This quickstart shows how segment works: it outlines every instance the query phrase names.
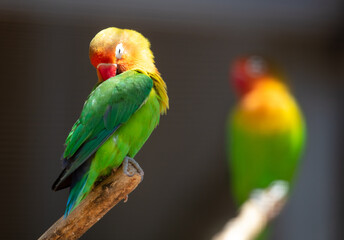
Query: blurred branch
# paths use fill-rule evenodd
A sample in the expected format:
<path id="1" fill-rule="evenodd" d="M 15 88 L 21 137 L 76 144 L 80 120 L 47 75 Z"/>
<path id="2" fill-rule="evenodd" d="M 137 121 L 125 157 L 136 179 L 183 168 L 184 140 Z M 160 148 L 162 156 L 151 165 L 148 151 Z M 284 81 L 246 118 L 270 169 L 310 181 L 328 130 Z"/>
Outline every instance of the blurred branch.
<path id="1" fill-rule="evenodd" d="M 252 194 L 251 198 L 243 204 L 239 214 L 236 218 L 230 220 L 225 226 L 223 230 L 212 238 L 212 240 L 251 240 L 258 236 L 260 232 L 264 230 L 269 221 L 276 217 L 285 205 L 287 195 L 288 191 L 288 183 L 283 181 L 276 181 L 271 184 L 271 186 L 264 190 L 255 190 Z"/>
<path id="2" fill-rule="evenodd" d="M 130 176 L 124 173 L 125 163 L 117 170 L 97 185 L 77 207 L 69 214 L 67 218 L 62 217 L 49 228 L 38 240 L 69 239 L 78 239 L 90 228 L 97 222 L 114 206 L 123 199 L 126 201 L 129 193 L 131 193 L 138 185 L 141 181 L 143 176 L 143 171 L 129 162 L 127 165 L 127 169 L 125 169 Z"/>

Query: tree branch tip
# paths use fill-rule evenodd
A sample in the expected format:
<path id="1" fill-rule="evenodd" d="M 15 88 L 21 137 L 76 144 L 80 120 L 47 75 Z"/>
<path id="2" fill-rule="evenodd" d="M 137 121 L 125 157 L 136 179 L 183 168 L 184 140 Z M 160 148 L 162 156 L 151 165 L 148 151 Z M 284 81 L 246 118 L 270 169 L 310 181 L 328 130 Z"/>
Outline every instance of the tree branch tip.
<path id="1" fill-rule="evenodd" d="M 222 231 L 214 236 L 211 240 L 252 240 L 261 232 L 272 219 L 278 215 L 284 206 L 287 200 L 287 196 L 289 189 L 289 184 L 284 181 L 275 181 L 267 188 L 263 190 L 259 189 L 253 191 L 250 198 L 242 205 L 238 216 L 232 219 L 227 223 Z"/>

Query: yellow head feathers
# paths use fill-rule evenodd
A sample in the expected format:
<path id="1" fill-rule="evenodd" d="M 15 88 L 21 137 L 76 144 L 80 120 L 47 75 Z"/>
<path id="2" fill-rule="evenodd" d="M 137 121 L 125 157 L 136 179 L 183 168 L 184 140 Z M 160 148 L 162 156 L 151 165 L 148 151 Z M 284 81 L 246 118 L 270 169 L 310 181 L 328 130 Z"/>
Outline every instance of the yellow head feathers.
<path id="1" fill-rule="evenodd" d="M 114 28 L 116 27 L 110 27 L 99 32 L 93 39 L 90 44 L 89 55 L 92 65 L 97 68 L 100 63 L 104 63 L 117 64 L 117 66 L 119 73 L 129 70 L 140 69 L 147 72 L 156 73 L 157 70 L 154 64 L 154 57 L 150 49 L 150 44 L 148 40 L 139 33 L 133 30 Z"/>

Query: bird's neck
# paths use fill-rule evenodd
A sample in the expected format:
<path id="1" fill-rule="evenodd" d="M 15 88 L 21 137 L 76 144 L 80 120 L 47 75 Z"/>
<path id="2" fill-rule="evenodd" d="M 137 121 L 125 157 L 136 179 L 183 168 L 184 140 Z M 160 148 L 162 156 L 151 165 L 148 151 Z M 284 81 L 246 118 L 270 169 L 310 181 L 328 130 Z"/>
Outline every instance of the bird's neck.
<path id="1" fill-rule="evenodd" d="M 138 68 L 136 69 L 134 69 L 134 70 L 142 73 L 150 77 L 153 81 L 153 86 L 156 92 L 159 97 L 160 108 L 160 112 L 164 115 L 169 107 L 169 99 L 167 93 L 167 88 L 166 84 L 160 75 L 160 74 L 156 68 L 155 68 L 151 71 L 147 71 L 146 69 Z"/>
<path id="2" fill-rule="evenodd" d="M 151 74 L 149 72 L 149 75 L 152 79 L 153 80 L 154 88 L 160 98 L 159 100 L 160 102 L 160 112 L 164 114 L 165 114 L 167 110 L 169 107 L 169 99 L 167 93 L 167 88 L 166 84 L 162 78 L 161 77 L 159 73 L 155 73 Z"/>

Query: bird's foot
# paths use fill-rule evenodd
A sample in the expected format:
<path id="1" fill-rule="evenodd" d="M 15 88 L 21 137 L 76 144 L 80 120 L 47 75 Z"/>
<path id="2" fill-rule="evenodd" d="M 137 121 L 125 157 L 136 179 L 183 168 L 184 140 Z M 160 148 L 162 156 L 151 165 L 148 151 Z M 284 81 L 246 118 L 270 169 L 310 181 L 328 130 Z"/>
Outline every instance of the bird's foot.
<path id="1" fill-rule="evenodd" d="M 141 181 L 143 180 L 144 172 L 140 166 L 134 159 L 127 156 L 127 157 L 124 158 L 123 165 L 123 170 L 124 174 L 125 174 L 129 177 L 135 176 L 134 175 L 135 173 L 131 170 L 129 169 L 129 165 L 130 163 L 132 167 L 136 169 L 136 170 L 139 174 L 141 177 Z"/>

